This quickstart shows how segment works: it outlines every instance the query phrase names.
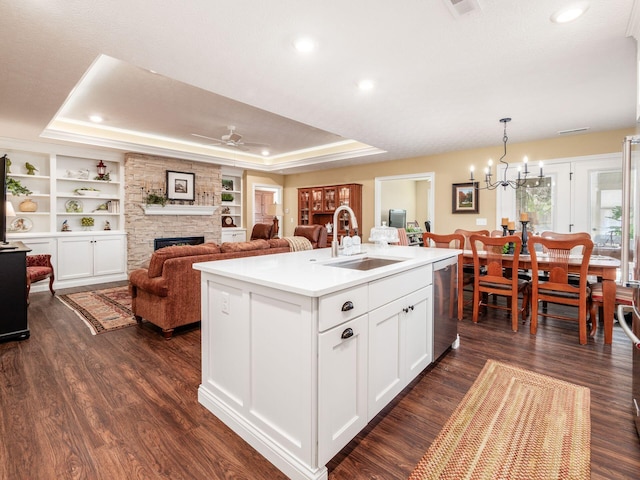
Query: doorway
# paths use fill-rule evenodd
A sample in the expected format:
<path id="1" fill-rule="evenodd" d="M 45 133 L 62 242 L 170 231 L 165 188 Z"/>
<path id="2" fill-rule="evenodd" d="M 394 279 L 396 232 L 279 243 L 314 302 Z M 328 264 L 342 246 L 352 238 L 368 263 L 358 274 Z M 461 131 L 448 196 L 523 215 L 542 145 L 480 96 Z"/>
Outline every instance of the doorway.
<path id="1" fill-rule="evenodd" d="M 389 210 L 394 209 L 401 209 L 406 211 L 406 222 L 417 222 L 421 229 L 425 232 L 425 222 L 429 222 L 432 231 L 435 223 L 435 216 L 434 212 L 435 176 L 434 172 L 421 173 L 374 178 L 375 197 L 374 226 L 381 226 L 384 222 L 388 224 Z"/>
<path id="2" fill-rule="evenodd" d="M 542 178 L 535 176 L 529 178 L 527 186 L 515 190 L 510 188 L 497 188 L 496 219 L 504 217 L 518 219 L 521 212 L 528 212 L 530 220 L 529 228 L 533 234 L 548 230 L 559 232 L 589 232 L 595 243 L 606 243 L 616 225 L 615 213 L 621 204 L 622 186 L 622 164 L 621 153 L 549 161 L 544 164 Z"/>
<path id="3" fill-rule="evenodd" d="M 269 206 L 275 203 L 282 204 L 282 186 L 264 185 L 259 185 L 257 184 L 253 186 L 253 221 L 250 229 L 251 231 L 256 223 L 269 223 L 273 222 L 274 216 L 269 214 Z M 280 222 L 278 236 L 281 237 L 282 222 Z"/>

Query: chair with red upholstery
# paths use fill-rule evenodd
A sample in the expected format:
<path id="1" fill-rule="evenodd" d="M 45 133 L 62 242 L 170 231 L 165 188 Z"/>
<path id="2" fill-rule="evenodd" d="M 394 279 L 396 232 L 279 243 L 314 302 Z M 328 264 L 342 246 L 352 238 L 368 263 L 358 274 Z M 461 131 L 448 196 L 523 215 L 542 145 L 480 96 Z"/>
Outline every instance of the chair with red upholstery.
<path id="1" fill-rule="evenodd" d="M 49 288 L 52 295 L 56 295 L 53 288 L 53 284 L 55 279 L 54 270 L 51 261 L 51 255 L 47 254 L 39 254 L 37 255 L 26 255 L 27 275 L 27 300 L 28 300 L 31 284 L 49 278 Z"/>

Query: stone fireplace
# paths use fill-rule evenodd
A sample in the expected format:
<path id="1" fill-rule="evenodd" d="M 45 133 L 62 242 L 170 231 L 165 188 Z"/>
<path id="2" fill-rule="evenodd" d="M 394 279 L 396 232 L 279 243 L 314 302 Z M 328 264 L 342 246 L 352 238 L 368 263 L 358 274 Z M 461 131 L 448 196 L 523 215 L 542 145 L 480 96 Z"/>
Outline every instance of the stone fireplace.
<path id="1" fill-rule="evenodd" d="M 127 268 L 129 272 L 148 263 L 155 249 L 155 239 L 160 238 L 202 237 L 205 242 L 220 242 L 221 230 L 220 208 L 215 209 L 213 215 L 191 215 L 183 213 L 152 215 L 146 214 L 143 208 L 146 191 L 153 189 L 158 191 L 165 188 L 167 170 L 173 171 L 194 173 L 197 198 L 207 198 L 208 204 L 220 205 L 221 170 L 219 165 L 186 160 L 135 153 L 125 153 L 125 227 L 127 234 Z"/>

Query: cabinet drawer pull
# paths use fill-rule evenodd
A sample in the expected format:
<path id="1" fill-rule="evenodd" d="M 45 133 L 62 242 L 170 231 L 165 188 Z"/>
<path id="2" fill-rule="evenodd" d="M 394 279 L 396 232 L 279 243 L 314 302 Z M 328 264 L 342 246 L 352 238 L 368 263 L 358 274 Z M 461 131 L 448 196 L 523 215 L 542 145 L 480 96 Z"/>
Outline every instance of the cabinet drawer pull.
<path id="1" fill-rule="evenodd" d="M 346 301 L 342 306 L 341 310 L 344 312 L 354 309 L 354 306 L 352 301 Z"/>
<path id="2" fill-rule="evenodd" d="M 346 328 L 342 333 L 341 337 L 342 339 L 346 339 L 352 337 L 354 334 L 352 328 Z"/>

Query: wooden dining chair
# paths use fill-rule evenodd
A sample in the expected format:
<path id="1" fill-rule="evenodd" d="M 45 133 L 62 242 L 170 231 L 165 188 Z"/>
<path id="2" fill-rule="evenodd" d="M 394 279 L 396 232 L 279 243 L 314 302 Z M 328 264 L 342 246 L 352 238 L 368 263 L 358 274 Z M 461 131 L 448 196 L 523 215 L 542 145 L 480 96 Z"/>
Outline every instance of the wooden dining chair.
<path id="1" fill-rule="evenodd" d="M 473 321 L 477 324 L 480 309 L 489 307 L 507 310 L 511 312 L 511 327 L 514 332 L 518 330 L 518 316 L 522 314 L 522 321 L 526 321 L 529 310 L 529 282 L 518 278 L 519 257 L 522 243 L 521 238 L 515 235 L 500 237 L 491 237 L 484 235 L 473 235 L 469 238 L 473 255 L 474 275 L 473 310 Z M 487 301 L 489 295 L 507 297 L 507 305 L 494 304 Z M 510 261 L 505 263 L 505 249 L 511 242 L 514 246 L 514 253 L 508 255 Z M 520 308 L 518 299 L 520 294 L 523 298 Z"/>
<path id="2" fill-rule="evenodd" d="M 468 292 L 473 293 L 474 268 L 473 263 L 463 263 L 463 290 Z M 463 250 L 471 250 L 470 237 L 473 235 L 479 235 L 490 236 L 490 230 L 473 230 L 457 229 L 452 233 L 462 235 L 465 240 Z M 474 300 L 470 300 L 466 303 L 472 303 Z"/>
<path id="3" fill-rule="evenodd" d="M 530 330 L 531 334 L 537 334 L 538 316 L 577 321 L 579 326 L 579 344 L 587 344 L 587 313 L 590 309 L 590 290 L 587 280 L 587 275 L 590 258 L 594 243 L 588 238 L 559 239 L 535 236 L 529 240 L 532 267 L 531 318 Z M 563 314 L 539 310 L 538 305 L 539 301 L 577 307 L 578 313 L 577 319 Z M 582 252 L 579 265 L 579 273 L 578 284 L 574 285 L 570 282 L 569 265 L 572 250 L 581 248 Z M 541 280 L 541 271 L 548 272 L 548 280 Z M 537 244 L 541 247 L 540 251 L 536 248 Z"/>
<path id="4" fill-rule="evenodd" d="M 409 245 L 408 237 L 407 236 L 406 229 L 402 228 L 397 228 L 398 232 L 399 242 L 398 241 L 397 245 L 405 246 Z"/>
<path id="5" fill-rule="evenodd" d="M 603 316 L 603 306 L 604 300 L 602 284 L 598 282 L 590 286 L 591 294 L 591 301 L 590 316 L 591 325 L 590 336 L 595 336 L 597 329 L 597 320 Z M 617 285 L 616 289 L 615 301 L 616 309 L 618 305 L 625 305 L 629 306 L 634 305 L 634 288 Z"/>
<path id="6" fill-rule="evenodd" d="M 458 249 L 462 250 L 465 242 L 464 236 L 457 234 L 438 234 L 426 232 L 422 235 L 424 247 L 449 248 Z M 457 316 L 458 320 L 463 320 L 463 315 L 464 299 L 462 293 L 464 287 L 463 264 L 463 255 L 461 252 L 458 257 L 456 284 L 448 286 L 452 291 L 455 290 L 454 294 L 450 295 L 452 303 L 450 306 L 450 316 L 453 316 L 453 311 L 454 304 L 457 304 Z M 453 302 L 454 298 L 457 302 Z"/>
<path id="7" fill-rule="evenodd" d="M 465 239 L 464 250 L 471 250 L 470 236 L 474 235 L 479 235 L 490 236 L 490 231 L 485 229 L 483 230 L 475 230 L 455 229 L 453 234 L 462 234 Z"/>

